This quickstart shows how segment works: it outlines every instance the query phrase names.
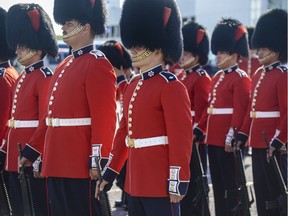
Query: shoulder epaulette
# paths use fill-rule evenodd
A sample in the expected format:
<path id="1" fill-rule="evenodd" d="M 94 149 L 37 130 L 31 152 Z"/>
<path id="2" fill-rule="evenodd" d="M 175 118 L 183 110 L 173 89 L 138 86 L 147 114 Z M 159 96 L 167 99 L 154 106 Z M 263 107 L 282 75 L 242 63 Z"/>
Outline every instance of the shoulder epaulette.
<path id="1" fill-rule="evenodd" d="M 90 51 L 90 54 L 94 55 L 96 58 L 105 58 L 105 55 L 99 50 L 94 50 Z"/>
<path id="2" fill-rule="evenodd" d="M 248 77 L 247 73 L 244 71 L 238 68 L 239 69 L 234 70 L 239 74 L 240 77 Z"/>
<path id="3" fill-rule="evenodd" d="M 282 65 L 278 66 L 277 68 L 281 70 L 281 72 L 287 72 L 287 67 L 286 67 Z"/>
<path id="4" fill-rule="evenodd" d="M 7 68 L 0 68 L 0 76 L 4 76 L 6 69 Z"/>
<path id="5" fill-rule="evenodd" d="M 204 69 L 200 68 L 196 70 L 200 76 L 204 76 L 206 74 Z"/>
<path id="6" fill-rule="evenodd" d="M 53 71 L 49 68 L 44 66 L 45 67 L 41 67 L 40 69 L 42 73 L 43 73 L 45 77 L 49 77 L 53 75 Z"/>
<path id="7" fill-rule="evenodd" d="M 178 80 L 176 76 L 172 73 L 167 71 L 162 71 L 164 72 L 160 72 L 160 75 L 168 82 L 169 82 L 173 81 Z"/>

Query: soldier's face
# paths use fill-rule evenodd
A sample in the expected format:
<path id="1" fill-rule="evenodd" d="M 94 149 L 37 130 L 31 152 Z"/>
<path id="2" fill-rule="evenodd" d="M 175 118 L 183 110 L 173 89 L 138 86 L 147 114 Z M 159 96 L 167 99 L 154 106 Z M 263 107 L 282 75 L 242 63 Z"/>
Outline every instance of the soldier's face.
<path id="1" fill-rule="evenodd" d="M 279 54 L 267 48 L 261 48 L 257 50 L 258 55 L 258 59 L 261 65 L 262 63 L 265 66 L 269 65 L 273 63 L 278 60 Z"/>
<path id="2" fill-rule="evenodd" d="M 182 54 L 180 61 L 180 66 L 184 69 L 188 69 L 196 65 L 197 63 L 197 61 L 195 57 L 191 52 L 186 51 L 185 50 Z"/>
<path id="3" fill-rule="evenodd" d="M 217 67 L 219 67 L 221 69 L 225 69 L 230 67 L 234 65 L 235 63 L 236 65 L 237 59 L 237 54 L 235 53 L 231 55 L 228 55 L 230 54 L 224 51 L 218 51 L 217 54 Z"/>
<path id="4" fill-rule="evenodd" d="M 23 66 L 27 66 L 33 64 L 35 61 L 33 57 L 35 56 L 36 52 L 35 50 L 31 50 L 31 49 L 21 45 L 18 45 L 16 49 L 17 59 L 21 65 L 22 64 Z"/>

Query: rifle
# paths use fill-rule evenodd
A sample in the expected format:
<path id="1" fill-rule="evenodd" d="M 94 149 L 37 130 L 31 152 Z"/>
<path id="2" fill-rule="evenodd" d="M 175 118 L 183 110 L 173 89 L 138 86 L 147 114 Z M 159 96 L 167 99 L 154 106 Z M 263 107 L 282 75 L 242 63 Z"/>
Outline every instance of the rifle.
<path id="1" fill-rule="evenodd" d="M 22 197 L 24 212 L 24 216 L 35 216 L 34 201 L 33 203 L 31 188 L 30 180 L 28 174 L 27 175 L 25 164 L 23 164 L 23 165 L 20 169 L 20 173 L 18 177 L 21 187 Z M 17 144 L 19 157 L 21 160 L 22 156 L 22 151 L 21 144 L 19 143 Z"/>
<path id="2" fill-rule="evenodd" d="M 270 163 L 272 167 L 273 173 L 272 175 L 275 176 L 277 181 L 276 184 L 278 186 L 277 190 L 278 188 L 277 194 L 278 192 L 279 196 L 276 200 L 270 201 L 266 201 L 266 210 L 275 209 L 279 209 L 279 216 L 286 216 L 287 214 L 287 199 L 288 193 L 287 188 L 284 182 L 282 174 L 279 168 L 279 166 L 276 158 L 275 155 L 272 155 L 272 156 L 268 158 L 268 163 Z M 268 149 L 266 150 L 269 151 L 270 144 L 269 143 L 265 132 L 262 132 L 262 135 Z"/>
<path id="3" fill-rule="evenodd" d="M 209 205 L 209 195 L 208 197 L 209 189 L 207 177 L 204 172 L 202 164 L 201 159 L 198 148 L 198 144 L 199 142 L 194 139 L 193 141 L 193 145 L 192 158 L 194 158 L 194 163 L 196 171 L 196 177 L 197 175 L 196 182 L 198 190 L 196 195 L 194 199 L 192 201 L 193 205 L 197 205 L 201 199 L 201 215 L 204 216 L 210 216 Z"/>
<path id="4" fill-rule="evenodd" d="M 240 211 L 242 216 L 250 216 L 250 208 L 252 204 L 254 201 L 254 197 L 253 195 L 251 186 L 249 187 L 251 196 L 251 200 L 249 200 L 248 188 L 247 187 L 246 181 L 245 170 L 243 164 L 242 154 L 241 149 L 237 148 L 234 152 L 234 154 L 236 169 L 237 176 L 238 178 L 236 182 L 237 186 L 237 192 L 238 202 L 236 206 L 232 210 L 237 216 L 237 212 Z"/>
<path id="5" fill-rule="evenodd" d="M 0 215 L 12 215 L 12 209 L 11 205 L 8 191 L 6 183 L 5 173 L 3 163 L 1 168 L 0 175 L 0 209 Z"/>
<path id="6" fill-rule="evenodd" d="M 100 204 L 102 215 L 103 216 L 112 216 L 111 208 L 109 200 L 109 197 L 107 191 L 106 192 L 104 188 L 104 190 L 99 192 L 99 198 Z M 99 157 L 95 157 L 96 167 L 97 172 L 99 179 L 99 186 L 103 180 L 103 178 L 101 174 L 101 171 L 99 161 L 100 158 Z"/>

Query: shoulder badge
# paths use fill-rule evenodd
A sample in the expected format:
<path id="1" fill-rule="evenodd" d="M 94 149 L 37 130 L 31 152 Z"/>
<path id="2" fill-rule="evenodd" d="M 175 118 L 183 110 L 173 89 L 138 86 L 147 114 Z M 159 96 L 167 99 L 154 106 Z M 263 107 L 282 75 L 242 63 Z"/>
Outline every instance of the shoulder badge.
<path id="1" fill-rule="evenodd" d="M 178 80 L 176 76 L 170 72 L 166 71 L 164 71 L 160 73 L 161 76 L 168 82 L 169 82 L 173 81 Z"/>
<path id="2" fill-rule="evenodd" d="M 240 77 L 247 77 L 248 76 L 246 72 L 238 68 L 239 69 L 234 70 L 239 74 Z"/>
<path id="3" fill-rule="evenodd" d="M 284 72 L 282 73 L 287 72 L 287 67 L 286 67 L 282 65 L 278 66 L 277 68 L 281 70 L 281 72 Z"/>
<path id="4" fill-rule="evenodd" d="M 205 70 L 204 70 L 201 68 L 200 68 L 196 70 L 200 76 L 204 76 L 205 74 Z"/>
<path id="5" fill-rule="evenodd" d="M 105 55 L 99 50 L 94 50 L 90 51 L 90 54 L 94 55 L 96 58 L 105 58 Z"/>
<path id="6" fill-rule="evenodd" d="M 0 76 L 4 76 L 6 69 L 7 68 L 0 68 Z"/>
<path id="7" fill-rule="evenodd" d="M 43 73 L 45 77 L 49 77 L 53 75 L 53 71 L 49 68 L 44 66 L 45 67 L 41 67 L 40 69 L 42 73 Z"/>

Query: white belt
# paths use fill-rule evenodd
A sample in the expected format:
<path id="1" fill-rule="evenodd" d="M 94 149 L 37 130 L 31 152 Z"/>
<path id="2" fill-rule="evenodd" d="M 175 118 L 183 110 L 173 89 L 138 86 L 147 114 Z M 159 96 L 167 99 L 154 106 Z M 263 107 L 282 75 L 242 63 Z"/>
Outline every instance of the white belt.
<path id="1" fill-rule="evenodd" d="M 208 107 L 207 109 L 207 113 L 210 114 L 214 115 L 221 114 L 233 114 L 233 108 L 218 108 Z"/>
<path id="2" fill-rule="evenodd" d="M 148 138 L 136 139 L 130 139 L 127 135 L 125 142 L 127 147 L 132 148 L 140 148 L 154 146 L 160 145 L 164 145 L 168 144 L 168 137 L 166 136 L 161 136 Z"/>
<path id="3" fill-rule="evenodd" d="M 69 126 L 84 126 L 91 125 L 91 118 L 73 118 L 69 119 L 67 118 L 63 119 L 59 118 L 48 118 L 47 116 L 46 121 L 46 125 L 52 127 Z"/>
<path id="4" fill-rule="evenodd" d="M 8 127 L 13 128 L 37 128 L 39 123 L 39 121 L 37 120 L 19 120 L 9 119 L 7 125 L 8 123 Z"/>
<path id="5" fill-rule="evenodd" d="M 193 109 L 191 112 L 191 116 L 194 117 L 195 115 L 195 111 Z"/>
<path id="6" fill-rule="evenodd" d="M 250 117 L 253 118 L 276 118 L 280 117 L 280 112 L 278 111 L 251 111 L 250 113 Z"/>

